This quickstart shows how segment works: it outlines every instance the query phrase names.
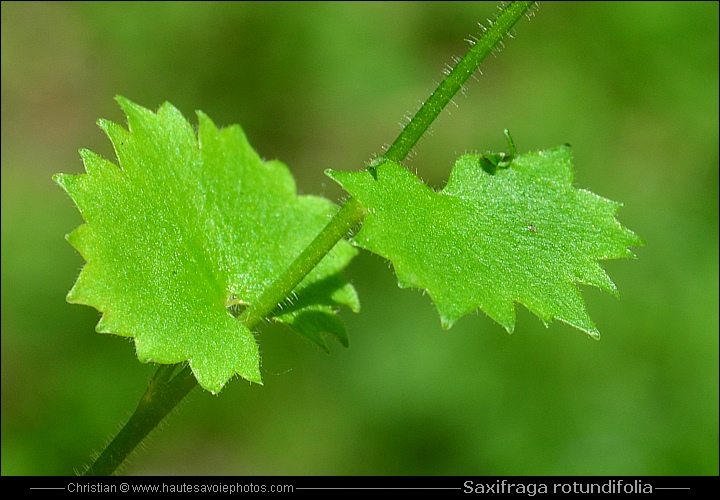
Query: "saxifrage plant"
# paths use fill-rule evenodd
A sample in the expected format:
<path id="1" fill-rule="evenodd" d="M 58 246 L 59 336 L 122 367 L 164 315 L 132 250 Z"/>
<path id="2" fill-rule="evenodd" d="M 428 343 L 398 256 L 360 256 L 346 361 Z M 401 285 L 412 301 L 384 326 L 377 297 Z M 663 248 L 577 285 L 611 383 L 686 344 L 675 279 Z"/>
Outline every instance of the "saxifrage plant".
<path id="1" fill-rule="evenodd" d="M 391 261 L 401 286 L 427 290 L 446 329 L 469 312 L 481 309 L 511 333 L 515 325 L 515 302 L 523 304 L 546 324 L 555 318 L 598 338 L 598 331 L 587 314 L 577 284 L 592 285 L 615 294 L 617 289 L 597 261 L 634 256 L 628 248 L 643 242 L 614 218 L 622 205 L 575 187 L 570 146 L 519 155 L 507 130 L 509 153 L 466 154 L 457 159 L 446 187 L 436 193 L 401 164 L 409 152 L 486 56 L 498 46 L 522 16 L 532 14 L 533 2 L 513 2 L 505 6 L 417 112 L 390 147 L 358 172 L 325 171 L 350 195 L 340 208 L 321 196 L 297 196 L 293 178 L 284 163 L 261 160 L 238 125 L 219 130 L 208 116 L 199 111 L 197 132 L 175 107 L 165 102 L 156 114 L 122 97 L 116 98 L 129 120 L 127 129 L 105 119 L 98 122 L 115 147 L 117 165 L 85 149 L 80 152 L 87 174 L 58 174 L 53 178 L 71 196 L 86 222 L 67 236 L 86 261 L 67 301 L 92 306 L 102 313 L 97 332 L 133 337 L 139 361 L 160 364 L 135 412 L 117 436 L 85 473 L 89 475 L 113 474 L 139 442 L 197 385 L 215 394 L 235 375 L 260 384 L 260 357 L 253 331 L 264 321 L 281 322 L 328 353 L 327 334 L 348 346 L 347 333 L 337 313 L 340 305 L 359 311 L 358 295 L 341 273 L 362 247 Z"/>

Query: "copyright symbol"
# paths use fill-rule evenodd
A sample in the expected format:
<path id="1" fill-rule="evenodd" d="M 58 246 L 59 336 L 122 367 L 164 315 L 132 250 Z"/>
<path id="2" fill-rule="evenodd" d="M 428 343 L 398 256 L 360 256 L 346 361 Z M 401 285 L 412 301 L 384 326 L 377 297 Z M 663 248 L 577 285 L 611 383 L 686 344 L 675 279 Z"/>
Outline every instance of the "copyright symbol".
<path id="1" fill-rule="evenodd" d="M 124 493 L 129 491 L 129 484 L 124 482 L 120 484 L 120 490 L 123 494 Z"/>

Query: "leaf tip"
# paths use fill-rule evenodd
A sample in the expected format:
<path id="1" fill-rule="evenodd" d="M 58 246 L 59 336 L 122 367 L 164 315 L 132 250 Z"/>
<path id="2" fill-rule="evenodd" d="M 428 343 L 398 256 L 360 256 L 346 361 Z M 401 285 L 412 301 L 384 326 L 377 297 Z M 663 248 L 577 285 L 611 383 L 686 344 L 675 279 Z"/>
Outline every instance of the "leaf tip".
<path id="1" fill-rule="evenodd" d="M 200 110 L 196 110 L 196 115 L 198 119 L 198 124 L 201 130 L 205 129 L 205 128 L 209 127 L 213 129 L 217 129 L 217 128 L 213 120 L 206 114 Z"/>
<path id="2" fill-rule="evenodd" d="M 588 337 L 594 340 L 600 340 L 600 333 L 592 321 L 588 317 L 586 323 L 585 321 L 581 322 L 584 324 L 578 324 L 571 322 L 565 320 L 561 318 L 556 318 L 562 321 L 573 327 L 578 329 L 586 333 Z"/>
<path id="3" fill-rule="evenodd" d="M 445 330 L 448 330 L 452 327 L 456 320 L 443 316 L 442 315 L 440 319 L 441 323 L 441 327 Z"/>
<path id="4" fill-rule="evenodd" d="M 123 96 L 118 94 L 114 98 L 126 115 L 130 115 L 132 110 L 139 112 L 144 111 L 149 113 L 153 112 L 142 106 Z M 167 102 L 165 102 L 162 107 L 168 105 L 173 106 Z"/>

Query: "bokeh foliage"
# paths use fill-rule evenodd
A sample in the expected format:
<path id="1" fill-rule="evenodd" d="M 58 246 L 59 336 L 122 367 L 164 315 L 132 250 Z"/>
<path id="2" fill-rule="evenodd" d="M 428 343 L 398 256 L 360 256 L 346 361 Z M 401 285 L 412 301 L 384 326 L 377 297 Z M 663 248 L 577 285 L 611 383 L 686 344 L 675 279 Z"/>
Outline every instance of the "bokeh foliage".
<path id="1" fill-rule="evenodd" d="M 399 288 L 385 261 L 363 252 L 346 273 L 360 294 L 362 313 L 344 313 L 351 346 L 327 356 L 281 327 L 268 327 L 260 334 L 264 387 L 234 380 L 219 397 L 195 392 L 129 466 L 132 474 L 718 474 L 718 3 L 542 3 L 535 19 L 521 21 L 504 51 L 484 64 L 483 73 L 420 143 L 409 165 L 429 184 L 442 188 L 455 158 L 466 151 L 504 150 L 503 128 L 511 129 L 520 153 L 568 142 L 573 146 L 577 184 L 625 205 L 618 218 L 647 241 L 635 260 L 604 263 L 621 292 L 621 301 L 587 287 L 582 291 L 603 339 L 598 343 L 557 322 L 547 329 L 521 306 L 513 336 L 481 314 L 460 320 L 451 331 L 442 331 L 428 296 Z M 432 90 L 444 65 L 465 51 L 464 38 L 479 31 L 475 23 L 495 15 L 493 3 L 64 3 L 2 2 L 2 474 L 69 474 L 109 437 L 136 404 L 154 367 L 138 364 L 127 340 L 94 333 L 97 311 L 64 302 L 83 262 L 62 237 L 82 221 L 68 198 L 50 179 L 54 172 L 81 173 L 80 146 L 114 157 L 95 119 L 124 120 L 112 97 L 119 93 L 151 109 L 169 100 L 189 117 L 200 108 L 221 126 L 239 122 L 262 157 L 288 163 L 302 192 L 338 199 L 342 192 L 322 174 L 325 168 L 355 170 L 399 133 L 398 121 Z"/>

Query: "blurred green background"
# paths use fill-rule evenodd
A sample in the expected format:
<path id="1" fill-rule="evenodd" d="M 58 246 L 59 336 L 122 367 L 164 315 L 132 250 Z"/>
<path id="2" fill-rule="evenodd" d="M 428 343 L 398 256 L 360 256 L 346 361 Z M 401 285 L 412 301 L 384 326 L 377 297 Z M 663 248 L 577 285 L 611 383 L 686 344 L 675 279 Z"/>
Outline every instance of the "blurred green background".
<path id="1" fill-rule="evenodd" d="M 603 264 L 620 289 L 622 300 L 584 287 L 589 312 L 603 335 L 599 343 L 558 322 L 546 328 L 521 306 L 513 336 L 479 312 L 463 319 L 450 331 L 442 331 L 430 298 L 415 290 L 398 290 L 391 268 L 381 258 L 362 252 L 345 273 L 359 291 L 363 309 L 358 315 L 343 311 L 352 343 L 348 350 L 335 343 L 329 356 L 280 327 L 265 327 L 260 336 L 264 387 L 235 379 L 218 397 L 196 390 L 131 461 L 127 474 L 328 475 L 445 475 L 544 474 L 718 475 L 718 2 L 622 3 L 542 3 L 534 18 L 519 22 L 515 39 L 482 66 L 483 72 L 419 144 L 409 166 L 434 187 L 442 187 L 454 159 L 465 151 L 506 148 L 502 129 L 510 128 L 520 152 L 573 144 L 577 185 L 624 204 L 618 219 L 646 240 L 635 261 L 610 261 Z M 261 156 L 284 160 L 297 178 L 299 192 L 341 200 L 342 192 L 322 174 L 325 168 L 358 169 L 398 134 L 403 115 L 413 112 L 441 78 L 444 65 L 465 52 L 467 37 L 497 11 L 495 3 L 184 3 L 2 3 L 2 475 L 71 474 L 105 443 L 136 405 L 154 368 L 137 362 L 129 340 L 93 332 L 100 315 L 93 309 L 64 302 L 84 260 L 62 238 L 82 221 L 67 195 L 50 180 L 53 172 L 81 173 L 78 149 L 83 146 L 113 159 L 110 143 L 93 123 L 100 117 L 126 123 L 112 96 L 119 94 L 152 109 L 169 100 L 195 123 L 194 109 L 203 109 L 218 125 L 241 124 Z"/>

